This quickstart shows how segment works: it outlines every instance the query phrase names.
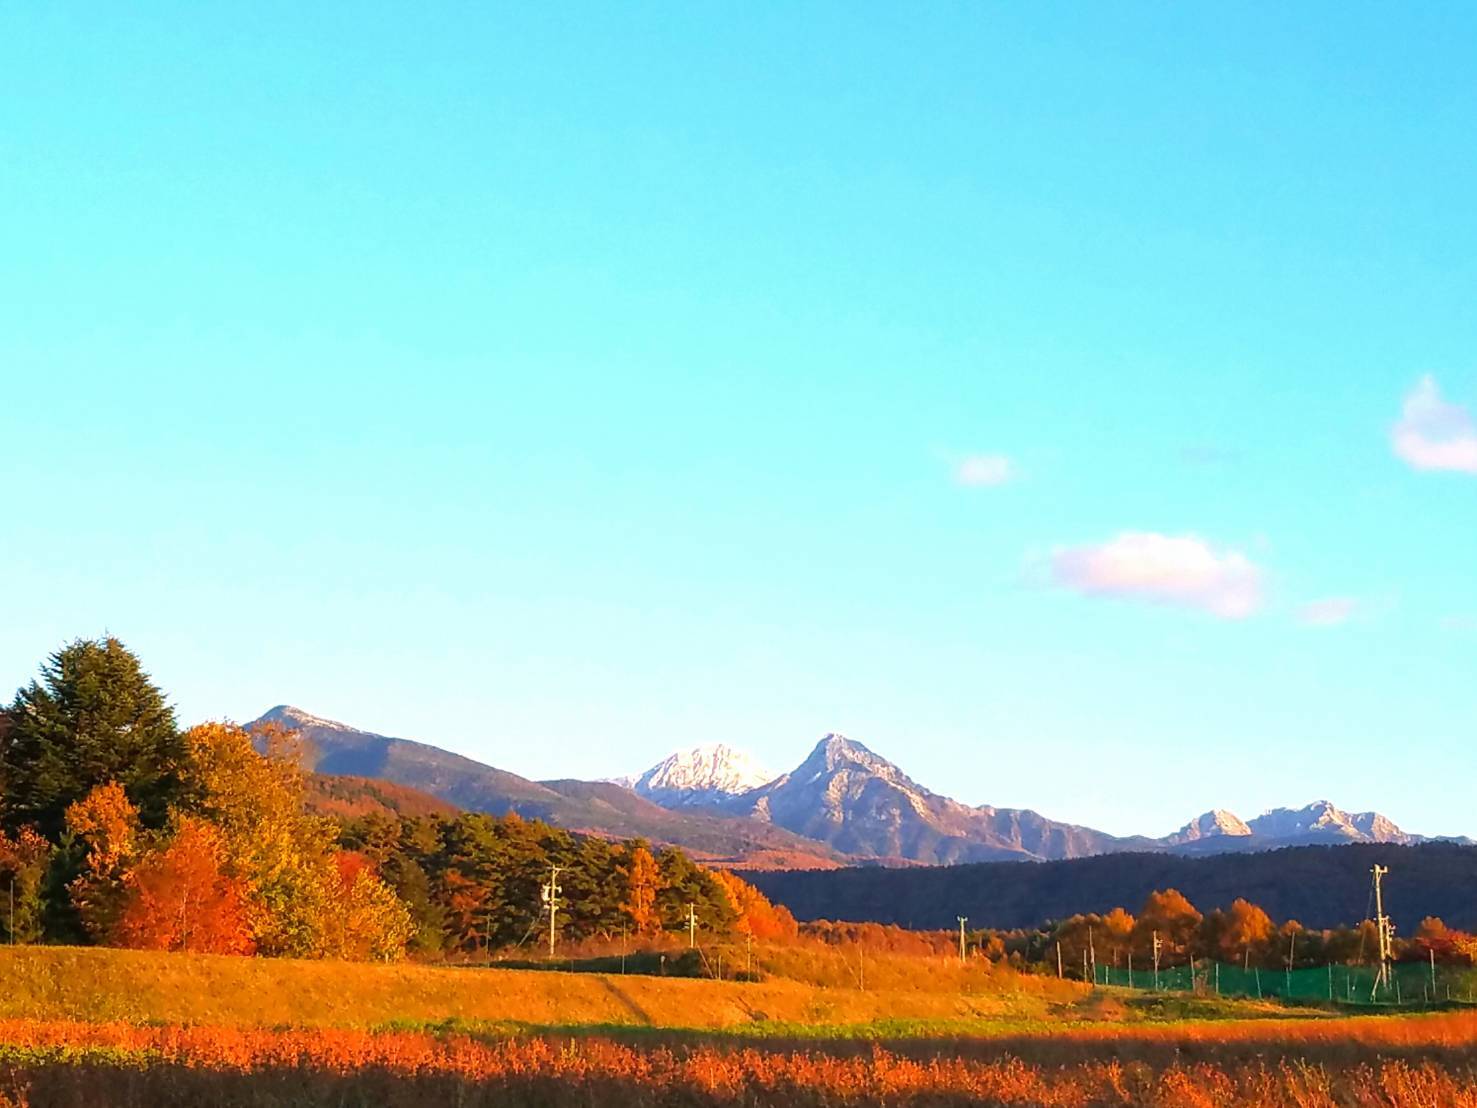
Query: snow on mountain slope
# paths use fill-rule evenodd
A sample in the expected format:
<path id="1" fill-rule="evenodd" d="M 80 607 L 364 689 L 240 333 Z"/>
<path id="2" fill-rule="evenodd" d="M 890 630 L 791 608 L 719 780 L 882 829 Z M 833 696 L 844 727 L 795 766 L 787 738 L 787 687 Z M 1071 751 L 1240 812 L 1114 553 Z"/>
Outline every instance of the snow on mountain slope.
<path id="1" fill-rule="evenodd" d="M 1271 810 L 1249 821 L 1248 825 L 1254 834 L 1271 839 L 1308 838 L 1324 840 L 1409 843 L 1417 838 L 1404 832 L 1386 817 L 1374 812 L 1348 813 L 1323 799 L 1298 809 L 1279 808 Z"/>
<path id="2" fill-rule="evenodd" d="M 715 804 L 770 782 L 776 775 L 762 767 L 749 753 L 721 744 L 704 744 L 689 750 L 673 753 L 640 776 L 633 786 L 637 794 L 669 808 Z"/>
<path id="3" fill-rule="evenodd" d="M 1163 840 L 1167 844 L 1172 846 L 1208 838 L 1223 837 L 1246 837 L 1254 834 L 1251 828 L 1236 815 L 1223 809 L 1214 809 L 1203 814 Z"/>

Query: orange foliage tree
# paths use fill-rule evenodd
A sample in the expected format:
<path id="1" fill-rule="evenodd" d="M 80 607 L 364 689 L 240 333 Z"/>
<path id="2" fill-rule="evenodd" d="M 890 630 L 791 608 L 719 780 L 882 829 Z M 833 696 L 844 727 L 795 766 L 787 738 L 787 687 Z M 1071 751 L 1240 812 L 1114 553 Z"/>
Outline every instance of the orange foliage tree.
<path id="1" fill-rule="evenodd" d="M 109 936 L 113 944 L 140 949 L 181 950 L 223 954 L 251 954 L 255 947 L 248 928 L 244 883 L 223 873 L 224 851 L 220 830 L 199 818 L 182 818 L 174 835 L 166 847 L 145 855 L 126 877 L 127 895 L 117 921 Z"/>
<path id="2" fill-rule="evenodd" d="M 1116 907 L 1101 918 L 1104 941 L 1104 951 L 1112 957 L 1114 966 L 1123 965 L 1124 957 L 1131 948 L 1136 921 L 1133 916 L 1121 907 Z"/>
<path id="3" fill-rule="evenodd" d="M 659 929 L 661 921 L 655 905 L 663 884 L 660 869 L 649 849 L 639 842 L 626 846 L 627 860 L 622 868 L 627 884 L 627 894 L 620 909 L 629 919 L 635 934 L 648 934 Z"/>
<path id="4" fill-rule="evenodd" d="M 1273 922 L 1264 910 L 1242 898 L 1237 898 L 1226 911 L 1214 911 L 1202 923 L 1203 944 L 1210 955 L 1228 961 L 1241 961 L 1247 963 L 1260 959 L 1276 932 Z"/>
<path id="5" fill-rule="evenodd" d="M 713 875 L 737 915 L 734 929 L 740 934 L 763 940 L 793 939 L 798 933 L 798 925 L 788 909 L 773 904 L 756 888 L 728 871 L 714 870 Z"/>
<path id="6" fill-rule="evenodd" d="M 1174 889 L 1152 891 L 1148 896 L 1136 924 L 1136 948 L 1146 954 L 1152 954 L 1153 937 L 1157 933 L 1161 946 L 1161 956 L 1188 956 L 1193 950 L 1202 916 L 1183 894 Z"/>

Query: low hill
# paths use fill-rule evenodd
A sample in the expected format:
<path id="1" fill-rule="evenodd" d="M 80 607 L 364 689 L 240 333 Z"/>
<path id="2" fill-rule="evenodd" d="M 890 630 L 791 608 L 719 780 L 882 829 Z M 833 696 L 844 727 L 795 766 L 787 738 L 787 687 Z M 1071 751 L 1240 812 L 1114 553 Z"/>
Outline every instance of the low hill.
<path id="1" fill-rule="evenodd" d="M 1106 912 L 1119 905 L 1135 912 L 1151 890 L 1177 888 L 1202 911 L 1227 907 L 1239 896 L 1260 905 L 1275 919 L 1297 919 L 1307 927 L 1322 928 L 1356 923 L 1370 916 L 1370 870 L 1376 863 L 1386 866 L 1385 905 L 1401 933 L 1409 935 L 1425 916 L 1440 916 L 1449 926 L 1477 930 L 1477 847 L 1443 843 L 1292 847 L 1268 852 L 1189 857 L 1166 854 L 1120 854 L 1053 862 L 972 864 L 904 869 L 852 868 L 829 872 L 754 872 L 745 878 L 802 921 L 820 918 L 893 924 L 933 930 L 953 926 L 962 914 L 975 926 L 1001 929 L 1036 926 L 1077 913 Z"/>

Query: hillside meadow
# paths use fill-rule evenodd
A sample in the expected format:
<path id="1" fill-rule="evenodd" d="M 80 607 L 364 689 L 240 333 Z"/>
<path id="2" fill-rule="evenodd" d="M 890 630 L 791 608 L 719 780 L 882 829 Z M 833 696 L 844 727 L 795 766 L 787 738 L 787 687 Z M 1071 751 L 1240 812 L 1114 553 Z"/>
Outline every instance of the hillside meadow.
<path id="1" fill-rule="evenodd" d="M 1000 971 L 976 973 L 971 991 L 958 991 L 947 976 L 942 989 L 924 972 L 915 973 L 916 988 L 859 989 L 818 986 L 802 980 L 773 977 L 758 983 L 670 977 L 462 967 L 256 958 L 84 948 L 0 947 L 0 1018 L 58 1019 L 256 1027 L 282 1026 L 363 1028 L 453 1020 L 533 1027 L 612 1027 L 726 1030 L 768 1023 L 866 1024 L 878 1020 L 952 1021 L 1045 1018 L 1054 1007 L 1086 996 L 1083 986 Z"/>

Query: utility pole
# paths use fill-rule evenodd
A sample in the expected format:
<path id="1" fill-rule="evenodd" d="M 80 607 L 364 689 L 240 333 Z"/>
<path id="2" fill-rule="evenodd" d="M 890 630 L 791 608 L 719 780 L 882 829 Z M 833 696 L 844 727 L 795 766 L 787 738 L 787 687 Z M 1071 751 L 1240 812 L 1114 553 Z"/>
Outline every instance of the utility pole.
<path id="1" fill-rule="evenodd" d="M 1092 978 L 1095 985 L 1097 981 L 1096 972 L 1095 942 L 1093 929 L 1090 925 L 1088 929 L 1089 947 L 1089 957 L 1091 968 Z"/>
<path id="2" fill-rule="evenodd" d="M 1390 872 L 1387 867 L 1377 864 L 1372 869 L 1378 943 L 1379 967 L 1371 993 L 1371 1000 L 1376 996 L 1382 985 L 1388 993 L 1390 986 L 1390 965 L 1393 930 L 1393 925 L 1384 914 L 1382 895 L 1382 878 Z"/>
<path id="3" fill-rule="evenodd" d="M 1160 962 L 1161 942 L 1158 931 L 1154 930 L 1152 934 L 1153 978 L 1155 991 L 1158 991 L 1160 982 L 1159 974 L 1160 970 Z"/>
<path id="4" fill-rule="evenodd" d="M 1061 945 L 1059 939 L 1056 943 L 1056 959 L 1059 979 L 1064 978 Z"/>
<path id="5" fill-rule="evenodd" d="M 555 955 L 556 939 L 556 923 L 559 906 L 559 897 L 562 889 L 558 882 L 558 878 L 563 866 L 551 866 L 550 880 L 541 889 L 542 902 L 547 907 L 549 916 L 548 951 L 551 961 Z"/>
<path id="6" fill-rule="evenodd" d="M 1295 960 L 1295 951 L 1296 931 L 1290 931 L 1289 940 L 1289 951 L 1287 961 L 1287 967 L 1285 997 L 1290 997 L 1292 990 L 1292 980 L 1291 975 Z"/>
<path id="7" fill-rule="evenodd" d="M 965 963 L 966 959 L 966 945 L 965 928 L 967 921 L 967 917 L 962 916 L 958 916 L 959 932 L 959 955 L 961 964 Z"/>
<path id="8" fill-rule="evenodd" d="M 695 948 L 696 917 L 695 912 L 695 904 L 689 901 L 688 909 L 689 949 Z"/>

